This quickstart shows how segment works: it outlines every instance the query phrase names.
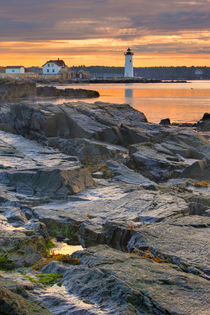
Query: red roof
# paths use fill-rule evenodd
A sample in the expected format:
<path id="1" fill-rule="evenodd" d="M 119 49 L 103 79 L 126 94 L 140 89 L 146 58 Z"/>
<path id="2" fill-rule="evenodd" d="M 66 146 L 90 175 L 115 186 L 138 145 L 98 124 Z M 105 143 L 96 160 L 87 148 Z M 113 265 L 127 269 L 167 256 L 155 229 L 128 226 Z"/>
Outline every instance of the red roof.
<path id="1" fill-rule="evenodd" d="M 24 69 L 24 66 L 8 66 L 5 68 L 9 69 L 16 68 L 22 68 L 23 67 Z"/>
<path id="2" fill-rule="evenodd" d="M 59 59 L 55 60 L 51 60 L 46 62 L 43 66 L 47 64 L 48 63 L 53 63 L 60 67 L 66 67 L 66 65 L 64 61 Z"/>
<path id="3" fill-rule="evenodd" d="M 25 68 L 25 72 L 33 72 L 31 69 L 27 68 Z"/>

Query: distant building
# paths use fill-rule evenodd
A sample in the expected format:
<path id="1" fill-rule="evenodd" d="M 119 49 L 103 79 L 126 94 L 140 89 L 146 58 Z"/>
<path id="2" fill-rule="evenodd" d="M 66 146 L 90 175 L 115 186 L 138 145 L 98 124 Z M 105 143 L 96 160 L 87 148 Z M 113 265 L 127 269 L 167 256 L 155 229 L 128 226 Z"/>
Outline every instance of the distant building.
<path id="1" fill-rule="evenodd" d="M 24 66 L 7 66 L 5 72 L 5 73 L 12 74 L 23 74 L 25 73 L 25 69 Z"/>
<path id="2" fill-rule="evenodd" d="M 134 76 L 133 71 L 133 57 L 134 53 L 132 52 L 130 48 L 128 48 L 126 53 L 125 54 L 125 64 L 124 77 L 132 78 Z"/>
<path id="3" fill-rule="evenodd" d="M 196 77 L 201 80 L 203 79 L 203 74 L 204 74 L 203 70 L 199 69 L 196 69 L 194 73 L 195 73 Z"/>
<path id="4" fill-rule="evenodd" d="M 90 73 L 89 72 L 84 70 L 85 69 L 81 69 L 77 72 L 76 73 L 76 78 L 83 79 L 88 79 L 90 77 Z"/>
<path id="5" fill-rule="evenodd" d="M 196 69 L 195 72 L 196 75 L 203 75 L 203 71 L 200 69 Z"/>
<path id="6" fill-rule="evenodd" d="M 42 73 L 45 75 L 54 75 L 59 74 L 64 70 L 68 69 L 64 61 L 59 59 L 55 60 L 51 60 L 45 63 L 42 67 Z"/>

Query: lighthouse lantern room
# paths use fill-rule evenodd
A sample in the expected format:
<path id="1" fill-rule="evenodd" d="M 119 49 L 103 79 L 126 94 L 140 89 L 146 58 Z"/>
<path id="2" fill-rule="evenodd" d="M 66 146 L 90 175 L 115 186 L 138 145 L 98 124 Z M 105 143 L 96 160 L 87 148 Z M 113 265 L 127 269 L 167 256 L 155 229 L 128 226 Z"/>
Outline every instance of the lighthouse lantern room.
<path id="1" fill-rule="evenodd" d="M 130 48 L 128 48 L 126 53 L 125 51 L 125 66 L 124 77 L 131 77 L 135 76 L 133 74 L 133 57 L 134 53 L 132 52 Z"/>

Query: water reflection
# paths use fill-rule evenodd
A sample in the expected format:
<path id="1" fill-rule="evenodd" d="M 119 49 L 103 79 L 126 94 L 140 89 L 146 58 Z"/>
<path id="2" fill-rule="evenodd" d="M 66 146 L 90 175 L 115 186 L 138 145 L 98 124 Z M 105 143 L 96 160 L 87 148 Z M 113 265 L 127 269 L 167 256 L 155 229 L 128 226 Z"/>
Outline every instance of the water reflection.
<path id="1" fill-rule="evenodd" d="M 132 107 L 133 105 L 133 89 L 127 88 L 125 88 L 125 103 L 127 103 L 131 105 Z"/>
<path id="2" fill-rule="evenodd" d="M 162 119 L 167 117 L 171 119 L 172 122 L 196 122 L 202 117 L 205 112 L 209 112 L 210 108 L 210 81 L 195 81 L 184 84 L 180 83 L 145 84 L 90 84 L 70 85 L 56 86 L 59 88 L 80 88 L 97 90 L 100 94 L 100 98 L 96 99 L 85 99 L 82 101 L 93 103 L 97 101 L 107 102 L 120 104 L 121 103 L 128 103 L 136 109 L 144 113 L 149 121 L 157 123 Z M 56 99 L 47 103 L 59 104 L 70 101 L 71 102 L 76 100 Z"/>
<path id="3" fill-rule="evenodd" d="M 55 252 L 53 253 L 55 254 L 72 255 L 74 252 L 84 250 L 82 246 L 78 245 L 69 245 L 63 242 L 57 242 L 54 238 L 53 242 L 55 245 L 55 247 L 50 250 Z"/>

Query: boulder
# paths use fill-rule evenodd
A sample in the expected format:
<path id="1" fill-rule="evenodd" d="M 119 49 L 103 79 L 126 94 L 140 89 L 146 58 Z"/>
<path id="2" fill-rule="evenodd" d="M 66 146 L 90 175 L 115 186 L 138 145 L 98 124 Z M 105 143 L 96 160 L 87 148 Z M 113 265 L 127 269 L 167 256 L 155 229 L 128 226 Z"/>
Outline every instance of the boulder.
<path id="1" fill-rule="evenodd" d="M 205 180 L 209 181 L 210 179 L 210 160 L 203 159 L 205 160 L 200 160 L 195 162 L 191 165 L 187 167 L 186 167 L 180 175 L 182 177 L 195 179 L 200 180 Z"/>
<path id="2" fill-rule="evenodd" d="M 119 128 L 120 143 L 123 145 L 127 146 L 132 144 L 141 143 L 147 142 L 150 141 L 150 134 L 146 128 L 145 124 L 143 124 L 142 128 L 135 128 L 121 124 Z"/>
<path id="3" fill-rule="evenodd" d="M 61 138 L 49 138 L 48 143 L 51 146 L 59 149 L 63 153 L 75 156 L 77 156 L 82 163 L 86 165 L 96 165 L 97 163 L 101 164 L 110 159 L 117 160 L 124 160 L 128 155 L 128 150 L 123 147 L 102 142 L 94 140 L 82 138 L 65 139 Z"/>
<path id="4" fill-rule="evenodd" d="M 173 177 L 177 171 L 185 167 L 184 161 L 179 157 L 171 153 L 168 149 L 162 150 L 162 152 L 158 152 L 155 147 L 155 146 L 147 144 L 143 144 L 141 145 L 137 145 L 131 148 L 131 152 L 137 150 L 131 156 L 130 160 L 127 165 L 132 168 L 141 172 L 144 176 L 148 177 L 153 180 L 158 181 L 163 181 Z"/>
<path id="5" fill-rule="evenodd" d="M 24 194 L 41 196 L 46 197 L 55 197 L 59 198 L 80 192 L 86 188 L 94 185 L 94 182 L 88 170 L 80 167 L 74 167 L 72 168 L 40 168 L 29 170 L 9 170 L 0 172 L 0 182 L 15 188 L 16 192 Z"/>
<path id="6" fill-rule="evenodd" d="M 210 120 L 210 113 L 205 113 L 203 116 L 202 120 Z"/>
<path id="7" fill-rule="evenodd" d="M 170 119 L 168 118 L 164 119 L 163 118 L 160 122 L 160 125 L 162 125 L 166 126 L 171 124 Z"/>
<path id="8" fill-rule="evenodd" d="M 162 127 L 159 132 L 159 133 L 150 137 L 150 142 L 144 143 L 134 144 L 129 147 L 130 159 L 127 164 L 130 167 L 140 172 L 145 176 L 155 181 L 164 181 L 170 178 L 180 176 L 186 167 L 190 167 L 195 162 L 201 160 L 207 160 L 210 153 L 210 148 L 208 139 L 198 134 L 193 130 L 184 128 L 170 127 L 170 129 Z"/>
<path id="9" fill-rule="evenodd" d="M 205 113 L 202 118 L 197 124 L 197 126 L 198 130 L 205 131 L 210 131 L 210 115 L 209 113 Z"/>
<path id="10" fill-rule="evenodd" d="M 99 102 L 93 104 L 81 102 L 75 103 L 66 103 L 56 106 L 48 104 L 31 104 L 21 103 L 12 105 L 0 115 L 0 123 L 6 123 L 19 134 L 31 136 L 40 138 L 45 137 L 80 138 L 93 139 L 114 144 L 120 144 L 119 125 L 122 124 L 132 127 L 137 128 L 139 124 L 142 125 L 142 122 L 147 122 L 144 114 L 135 110 L 129 105 L 112 104 Z"/>

